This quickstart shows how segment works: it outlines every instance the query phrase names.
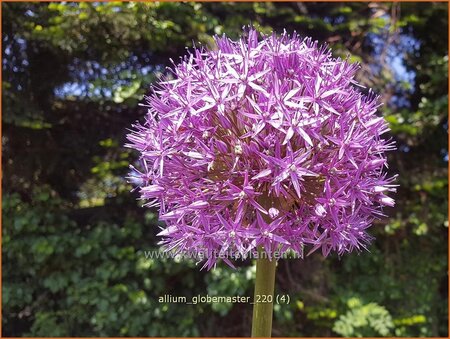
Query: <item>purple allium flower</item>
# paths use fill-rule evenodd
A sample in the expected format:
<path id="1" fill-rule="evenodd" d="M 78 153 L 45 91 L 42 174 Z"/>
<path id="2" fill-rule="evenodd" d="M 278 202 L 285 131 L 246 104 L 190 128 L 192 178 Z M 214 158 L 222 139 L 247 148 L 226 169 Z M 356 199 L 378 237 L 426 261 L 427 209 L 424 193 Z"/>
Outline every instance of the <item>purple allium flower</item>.
<path id="1" fill-rule="evenodd" d="M 250 28 L 241 40 L 233 41 L 225 37 L 216 38 L 216 50 L 196 49 L 173 68 L 173 77 L 160 82 L 147 99 L 148 111 L 145 123 L 135 125 L 127 146 L 140 151 L 140 172 L 133 167 L 134 182 L 139 184 L 142 199 L 147 200 L 147 206 L 158 206 L 161 219 L 167 227 L 159 234 L 166 249 L 181 252 L 206 253 L 232 251 L 245 255 L 260 245 L 268 252 L 293 250 L 302 256 L 305 245 L 315 250 L 320 248 L 326 257 L 332 250 L 340 254 L 363 248 L 371 239 L 367 231 L 374 219 L 383 215 L 382 206 L 394 206 L 394 200 L 385 194 L 395 190 L 394 177 L 388 178 L 383 170 L 387 166 L 384 152 L 395 149 L 395 143 L 380 136 L 389 130 L 384 119 L 376 115 L 380 98 L 371 93 L 364 95 L 359 91 L 354 76 L 359 66 L 332 56 L 331 51 L 308 38 L 302 39 L 296 35 L 262 36 Z M 205 266 L 209 269 L 217 262 L 217 256 L 209 256 Z"/>

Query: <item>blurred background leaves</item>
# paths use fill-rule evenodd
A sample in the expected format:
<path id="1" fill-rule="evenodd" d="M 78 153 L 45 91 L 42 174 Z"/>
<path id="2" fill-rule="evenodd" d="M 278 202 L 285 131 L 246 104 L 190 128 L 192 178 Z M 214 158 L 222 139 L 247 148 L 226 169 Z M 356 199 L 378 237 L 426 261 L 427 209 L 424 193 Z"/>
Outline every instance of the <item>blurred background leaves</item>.
<path id="1" fill-rule="evenodd" d="M 390 170 L 400 174 L 396 208 L 388 210 L 391 218 L 375 224 L 371 233 L 377 238 L 368 253 L 324 259 L 315 254 L 304 260 L 282 260 L 278 268 L 277 293 L 290 295 L 291 304 L 275 306 L 274 336 L 448 336 L 447 216 L 448 60 L 448 5 L 444 3 L 166 3 L 101 2 L 89 3 L 2 3 L 3 81 L 2 85 L 3 245 L 3 336 L 246 336 L 250 335 L 251 305 L 236 304 L 192 305 L 159 303 L 158 298 L 166 294 L 190 297 L 197 295 L 252 295 L 254 270 L 251 262 L 241 262 L 235 271 L 223 266 L 209 273 L 202 271 L 192 262 L 144 258 L 144 251 L 156 249 L 158 226 L 156 211 L 143 209 L 125 179 L 128 164 L 136 158 L 135 154 L 123 148 L 128 127 L 146 113 L 138 104 L 153 82 L 165 73 L 171 57 L 175 62 L 194 44 L 212 46 L 212 35 L 225 33 L 237 39 L 244 25 L 252 24 L 262 32 L 296 31 L 332 45 L 334 54 L 361 63 L 358 80 L 381 95 L 385 104 L 381 111 L 389 122 L 399 150 L 390 156 Z"/>

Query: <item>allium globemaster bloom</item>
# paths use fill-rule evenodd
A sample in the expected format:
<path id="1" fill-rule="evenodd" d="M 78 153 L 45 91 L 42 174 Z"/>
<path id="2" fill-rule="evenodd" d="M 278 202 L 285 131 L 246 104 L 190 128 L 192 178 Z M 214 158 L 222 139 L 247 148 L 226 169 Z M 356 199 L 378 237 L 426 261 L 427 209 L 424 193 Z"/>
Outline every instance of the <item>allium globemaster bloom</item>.
<path id="1" fill-rule="evenodd" d="M 127 146 L 140 151 L 140 169 L 133 168 L 132 179 L 139 184 L 142 199 L 147 200 L 147 206 L 159 206 L 159 218 L 167 225 L 160 234 L 165 249 L 181 252 L 221 253 L 231 251 L 245 255 L 262 245 L 267 253 L 292 250 L 302 255 L 305 247 L 315 250 L 320 248 L 326 257 L 332 250 L 340 254 L 365 247 L 371 239 L 367 232 L 375 218 L 383 216 L 382 206 L 394 206 L 394 200 L 385 193 L 395 190 L 394 177 L 387 177 L 385 152 L 396 148 L 394 143 L 380 136 L 388 131 L 387 122 L 376 114 L 380 99 L 371 92 L 366 96 L 359 91 L 354 77 L 359 66 L 332 56 L 331 51 L 308 38 L 302 39 L 296 35 L 262 36 L 251 28 L 240 41 L 232 41 L 225 36 L 216 39 L 217 50 L 196 49 L 173 68 L 173 78 L 161 80 L 147 99 L 148 111 L 144 124 L 135 124 Z M 217 262 L 217 256 L 210 255 L 204 265 L 209 269 Z"/>

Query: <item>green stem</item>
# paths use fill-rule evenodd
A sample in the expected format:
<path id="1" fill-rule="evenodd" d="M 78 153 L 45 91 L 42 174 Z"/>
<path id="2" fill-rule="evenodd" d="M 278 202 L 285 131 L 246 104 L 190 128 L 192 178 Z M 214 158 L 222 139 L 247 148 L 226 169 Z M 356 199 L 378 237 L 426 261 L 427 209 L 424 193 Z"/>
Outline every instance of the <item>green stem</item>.
<path id="1" fill-rule="evenodd" d="M 256 263 L 256 276 L 254 300 L 252 328 L 252 337 L 271 337 L 272 327 L 273 307 L 276 264 L 276 259 L 269 260 L 261 247 L 258 250 L 258 257 Z"/>

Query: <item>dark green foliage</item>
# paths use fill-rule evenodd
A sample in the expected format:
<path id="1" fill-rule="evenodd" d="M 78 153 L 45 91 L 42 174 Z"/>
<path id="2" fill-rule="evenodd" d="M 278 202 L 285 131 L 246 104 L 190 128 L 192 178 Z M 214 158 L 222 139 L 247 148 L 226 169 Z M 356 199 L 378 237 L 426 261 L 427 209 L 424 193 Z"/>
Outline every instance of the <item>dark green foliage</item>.
<path id="1" fill-rule="evenodd" d="M 150 86 L 170 64 L 170 58 L 177 61 L 193 43 L 211 45 L 213 35 L 225 33 L 234 38 L 239 36 L 243 25 L 252 24 L 263 32 L 293 30 L 331 44 L 335 55 L 362 62 L 358 80 L 381 95 L 385 104 L 381 111 L 390 124 L 399 148 L 390 158 L 390 170 L 400 174 L 396 208 L 386 210 L 390 217 L 376 224 L 372 232 L 376 239 L 369 252 L 325 259 L 315 254 L 303 260 L 282 260 L 278 267 L 276 293 L 289 296 L 290 304 L 275 305 L 274 336 L 448 336 L 447 220 L 448 38 L 447 3 L 142 3 L 2 3 L 3 91 L 2 95 L 3 163 L 3 335 L 13 336 L 248 336 L 250 332 L 251 304 L 199 304 L 195 305 L 160 303 L 158 297 L 167 295 L 190 297 L 198 295 L 252 296 L 254 269 L 251 262 L 240 263 L 236 272 L 223 265 L 213 272 L 200 271 L 195 262 L 146 258 L 145 251 L 157 249 L 157 212 L 141 208 L 125 179 L 128 164 L 137 156 L 123 148 L 128 127 L 145 112 L 138 104 Z"/>

